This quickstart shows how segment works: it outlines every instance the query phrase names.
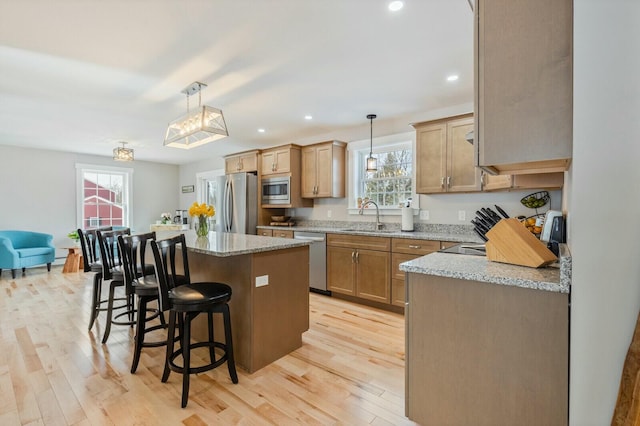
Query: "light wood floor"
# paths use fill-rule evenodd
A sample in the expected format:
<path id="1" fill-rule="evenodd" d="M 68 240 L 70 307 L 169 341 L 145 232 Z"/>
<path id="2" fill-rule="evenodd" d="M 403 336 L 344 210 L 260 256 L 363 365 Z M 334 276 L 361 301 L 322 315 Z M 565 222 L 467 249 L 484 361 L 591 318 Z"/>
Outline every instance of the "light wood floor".
<path id="1" fill-rule="evenodd" d="M 128 425 L 325 424 L 357 424 L 391 425 L 413 424 L 404 415 L 404 321 L 402 316 L 315 294 L 310 295 L 310 330 L 303 335 L 303 347 L 251 375 L 239 369 L 239 384 L 232 385 L 225 367 L 192 377 L 188 408 L 180 409 L 181 376 L 172 372 L 167 384 L 159 382 L 165 355 L 162 348 L 144 348 L 137 374 L 130 374 L 132 335 L 128 327 L 114 326 L 107 345 L 100 344 L 104 319 L 87 332 L 90 292 L 90 274 L 77 273 L 61 274 L 61 267 L 54 267 L 49 274 L 44 267 L 28 269 L 25 277 L 11 278 L 10 271 L 3 271 L 0 281 L 0 425 Z"/>

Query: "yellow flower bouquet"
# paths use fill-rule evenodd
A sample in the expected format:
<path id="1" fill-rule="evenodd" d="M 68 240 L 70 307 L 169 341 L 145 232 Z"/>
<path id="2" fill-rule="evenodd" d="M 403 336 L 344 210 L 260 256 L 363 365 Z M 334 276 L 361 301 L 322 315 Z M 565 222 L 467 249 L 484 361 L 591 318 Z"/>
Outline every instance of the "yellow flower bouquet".
<path id="1" fill-rule="evenodd" d="M 198 218 L 198 222 L 195 227 L 196 233 L 199 237 L 203 237 L 208 235 L 209 229 L 208 217 L 211 217 L 215 215 L 215 208 L 212 206 L 205 203 L 200 203 L 194 202 L 189 209 L 189 216 Z"/>

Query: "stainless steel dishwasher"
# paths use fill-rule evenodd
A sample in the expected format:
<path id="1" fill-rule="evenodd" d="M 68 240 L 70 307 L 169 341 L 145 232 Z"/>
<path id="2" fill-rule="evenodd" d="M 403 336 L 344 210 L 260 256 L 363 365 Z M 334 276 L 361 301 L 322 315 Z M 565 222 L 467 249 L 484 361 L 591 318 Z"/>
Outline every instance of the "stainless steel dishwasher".
<path id="1" fill-rule="evenodd" d="M 326 269 L 326 233 L 294 231 L 294 239 L 310 241 L 311 243 L 309 247 L 309 280 L 310 290 L 318 293 L 327 294 L 332 294 L 327 290 Z"/>

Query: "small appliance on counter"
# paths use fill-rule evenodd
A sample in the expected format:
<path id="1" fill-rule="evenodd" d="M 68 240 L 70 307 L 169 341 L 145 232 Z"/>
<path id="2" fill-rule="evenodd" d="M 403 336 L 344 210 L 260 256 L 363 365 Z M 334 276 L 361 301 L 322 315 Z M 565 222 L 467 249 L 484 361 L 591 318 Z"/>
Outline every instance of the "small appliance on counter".
<path id="1" fill-rule="evenodd" d="M 402 216 L 401 217 L 401 232 L 414 232 L 413 209 L 411 206 L 412 199 L 410 197 L 406 202 L 402 204 L 401 211 Z"/>
<path id="2" fill-rule="evenodd" d="M 540 240 L 547 243 L 547 246 L 557 257 L 559 253 L 559 249 L 558 244 L 566 242 L 566 223 L 561 211 L 550 210 L 546 212 L 542 231 L 540 235 Z"/>

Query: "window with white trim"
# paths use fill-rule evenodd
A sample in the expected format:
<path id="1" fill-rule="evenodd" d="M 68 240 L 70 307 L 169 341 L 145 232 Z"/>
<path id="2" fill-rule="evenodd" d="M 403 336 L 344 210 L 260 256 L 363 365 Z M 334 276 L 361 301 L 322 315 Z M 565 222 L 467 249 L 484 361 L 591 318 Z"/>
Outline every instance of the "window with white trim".
<path id="1" fill-rule="evenodd" d="M 77 207 L 79 226 L 84 229 L 106 226 L 130 226 L 131 208 L 131 185 L 133 169 L 77 164 Z"/>
<path id="2" fill-rule="evenodd" d="M 380 208 L 397 208 L 408 199 L 413 197 L 413 151 L 410 143 L 399 143 L 379 148 L 373 152 L 373 157 L 377 159 L 377 171 L 372 173 L 366 173 L 366 159 L 369 155 L 369 149 L 362 149 L 357 151 L 357 184 L 355 189 L 356 207 L 359 207 L 360 203 L 369 200 L 375 201 Z"/>

